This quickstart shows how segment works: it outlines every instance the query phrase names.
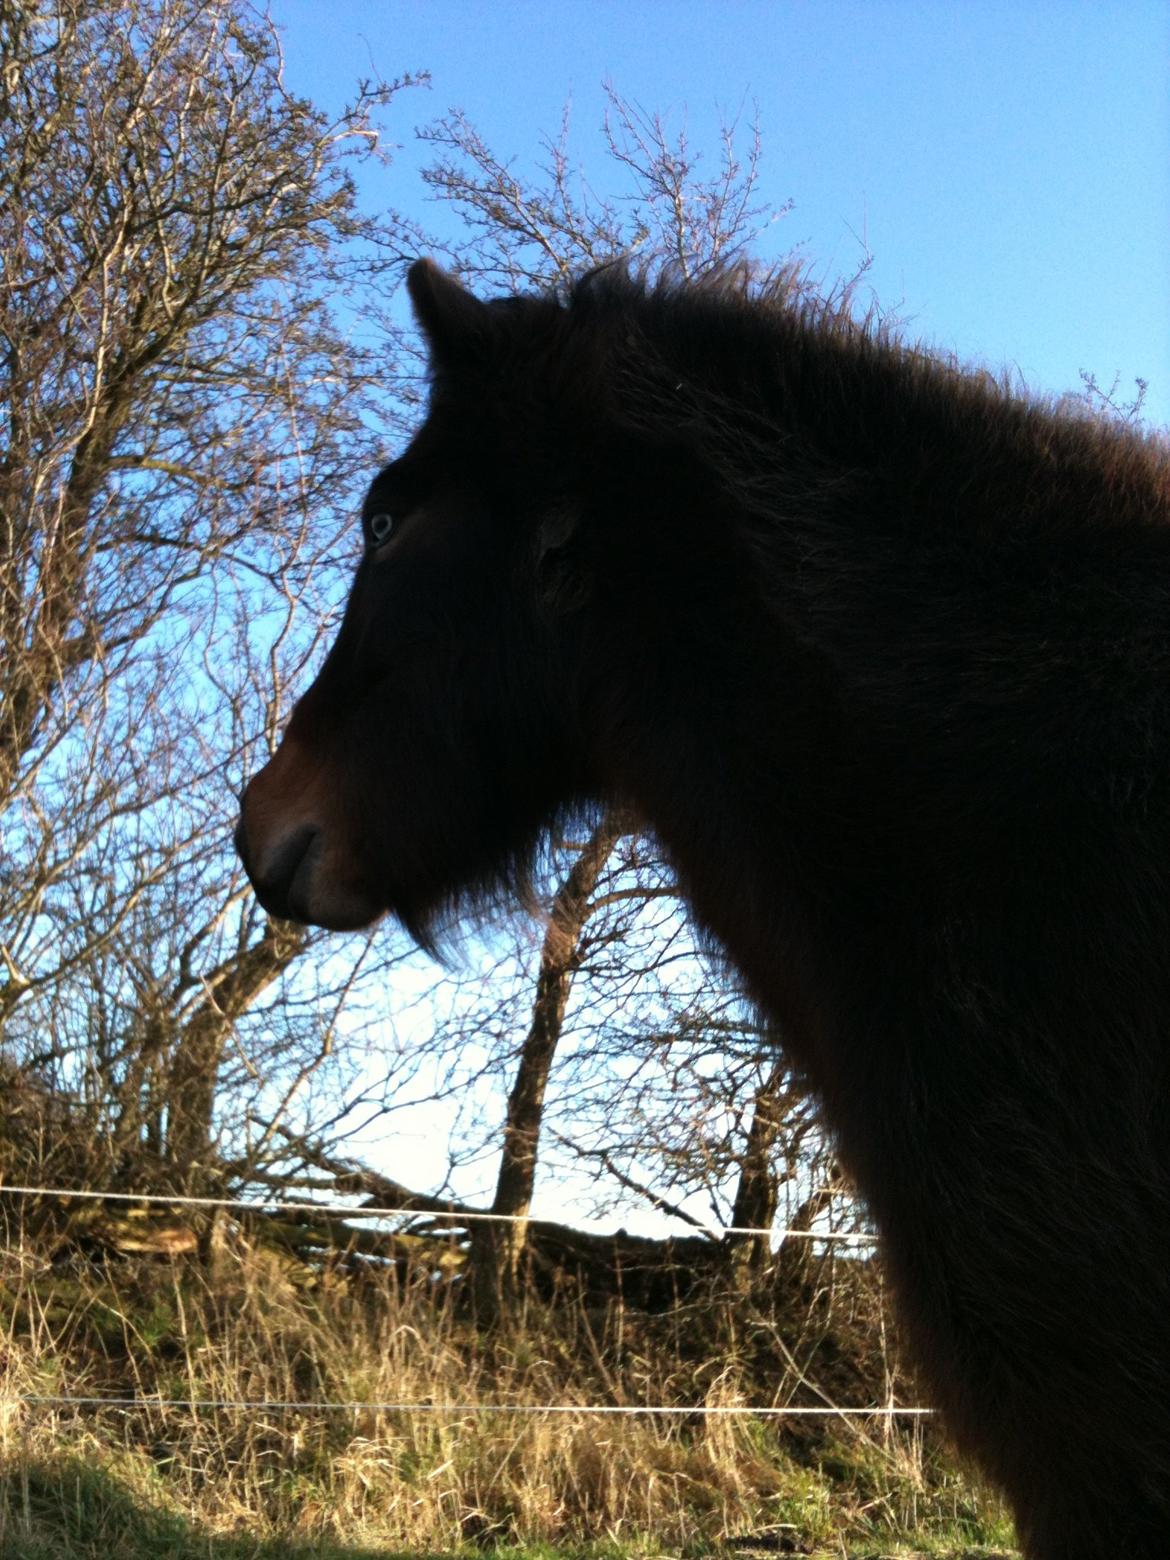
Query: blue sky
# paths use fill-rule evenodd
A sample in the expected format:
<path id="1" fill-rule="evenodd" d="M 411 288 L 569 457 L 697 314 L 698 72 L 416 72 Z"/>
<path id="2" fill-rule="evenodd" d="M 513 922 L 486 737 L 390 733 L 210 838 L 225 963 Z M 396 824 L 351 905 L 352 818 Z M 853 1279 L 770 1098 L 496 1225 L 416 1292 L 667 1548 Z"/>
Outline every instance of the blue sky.
<path id="1" fill-rule="evenodd" d="M 1124 396 L 1136 374 L 1151 381 L 1146 413 L 1153 423 L 1170 424 L 1170 8 L 1166 0 L 1016 0 L 865 0 L 576 0 L 273 0 L 272 15 L 282 30 L 289 85 L 329 107 L 339 106 L 360 74 L 429 70 L 433 87 L 401 97 L 388 129 L 404 149 L 392 167 L 364 179 L 364 198 L 426 216 L 412 128 L 454 106 L 463 109 L 497 152 L 530 165 L 571 98 L 575 154 L 603 182 L 600 137 L 603 80 L 647 110 L 668 112 L 714 155 L 719 116 L 756 103 L 764 139 L 766 191 L 777 204 L 791 197 L 795 208 L 770 237 L 780 250 L 800 244 L 818 275 L 850 275 L 868 245 L 877 300 L 906 319 L 911 333 L 986 366 L 1013 365 L 1037 390 L 1075 389 L 1082 368 L 1107 384 L 1120 372 Z"/>

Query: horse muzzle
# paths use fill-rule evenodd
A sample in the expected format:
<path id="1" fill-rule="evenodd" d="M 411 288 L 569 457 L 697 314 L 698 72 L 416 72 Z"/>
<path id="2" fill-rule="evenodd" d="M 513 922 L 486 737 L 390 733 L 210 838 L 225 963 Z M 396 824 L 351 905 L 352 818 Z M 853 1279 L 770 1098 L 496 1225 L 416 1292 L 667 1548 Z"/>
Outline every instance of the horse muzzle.
<path id="1" fill-rule="evenodd" d="M 240 818 L 234 834 L 235 847 L 262 907 L 272 916 L 332 930 L 353 930 L 372 924 L 385 909 L 366 891 L 336 845 L 337 830 L 312 814 L 311 795 L 299 794 L 299 805 L 289 805 L 282 798 L 280 753 L 253 778 L 242 795 Z"/>

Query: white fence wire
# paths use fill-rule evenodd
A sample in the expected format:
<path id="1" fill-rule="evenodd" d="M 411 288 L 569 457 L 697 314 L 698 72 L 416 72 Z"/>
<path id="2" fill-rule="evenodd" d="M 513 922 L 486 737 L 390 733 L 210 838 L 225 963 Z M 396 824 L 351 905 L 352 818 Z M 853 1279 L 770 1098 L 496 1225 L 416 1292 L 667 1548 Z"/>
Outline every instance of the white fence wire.
<path id="1" fill-rule="evenodd" d="M 567 1415 L 692 1418 L 739 1417 L 763 1418 L 814 1417 L 853 1418 L 929 1417 L 936 1411 L 927 1407 L 882 1406 L 860 1407 L 816 1406 L 670 1405 L 514 1404 L 297 1400 L 204 1399 L 23 1394 L 9 1401 L 32 1405 L 109 1408 L 264 1411 L 283 1412 L 428 1413 L 456 1418 L 471 1416 L 509 1415 L 518 1416 Z"/>
<path id="2" fill-rule="evenodd" d="M 294 1413 L 435 1414 L 453 1419 L 471 1416 L 587 1415 L 601 1417 L 704 1418 L 763 1418 L 912 1419 L 931 1417 L 936 1411 L 927 1406 L 820 1406 L 531 1404 L 521 1404 L 245 1399 L 204 1399 L 24 1393 L 7 1399 L 8 1403 L 29 1407 Z M 539 1218 L 460 1209 L 392 1207 L 267 1199 L 194 1196 L 0 1184 L 0 1196 L 142 1204 L 158 1206 L 227 1209 L 256 1213 L 302 1213 L 364 1219 L 443 1218 L 455 1222 L 535 1223 Z M 818 1241 L 861 1247 L 875 1247 L 879 1238 L 870 1232 L 771 1228 L 730 1225 L 704 1225 L 695 1232 L 714 1238 L 725 1235 Z"/>
<path id="3" fill-rule="evenodd" d="M 543 1222 L 540 1215 L 512 1215 L 450 1207 L 385 1207 L 308 1201 L 296 1202 L 279 1199 L 234 1198 L 20 1186 L 0 1184 L 0 1195 L 33 1198 L 72 1199 L 186 1207 L 234 1209 L 249 1212 L 305 1213 L 352 1218 L 449 1218 L 453 1223 L 490 1222 L 528 1225 Z M 857 1246 L 877 1246 L 879 1237 L 869 1232 L 784 1228 L 767 1229 L 748 1226 L 704 1224 L 692 1227 L 692 1233 L 716 1238 L 727 1234 L 768 1238 L 783 1241 L 789 1239 L 832 1242 Z"/>

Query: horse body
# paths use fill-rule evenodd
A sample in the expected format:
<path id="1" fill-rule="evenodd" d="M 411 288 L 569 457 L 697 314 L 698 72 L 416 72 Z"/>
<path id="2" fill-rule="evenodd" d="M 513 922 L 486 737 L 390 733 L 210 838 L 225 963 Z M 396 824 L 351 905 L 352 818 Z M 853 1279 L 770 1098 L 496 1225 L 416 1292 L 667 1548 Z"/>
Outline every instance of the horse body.
<path id="1" fill-rule="evenodd" d="M 1164 454 L 1135 435 L 1021 401 L 986 381 L 885 343 L 843 320 L 722 290 L 645 289 L 612 272 L 585 280 L 565 306 L 547 297 L 481 304 L 425 263 L 409 279 L 432 350 L 432 410 L 410 449 L 375 478 L 363 515 L 367 544 L 338 641 L 273 760 L 247 788 L 238 840 L 259 894 L 274 912 L 345 927 L 392 909 L 421 937 L 435 912 L 521 880 L 535 841 L 556 816 L 604 799 L 635 806 L 668 847 L 697 919 L 725 951 L 810 1078 L 881 1231 L 899 1303 L 925 1375 L 957 1438 L 1006 1489 L 1033 1560 L 1170 1553 L 1170 479 Z"/>

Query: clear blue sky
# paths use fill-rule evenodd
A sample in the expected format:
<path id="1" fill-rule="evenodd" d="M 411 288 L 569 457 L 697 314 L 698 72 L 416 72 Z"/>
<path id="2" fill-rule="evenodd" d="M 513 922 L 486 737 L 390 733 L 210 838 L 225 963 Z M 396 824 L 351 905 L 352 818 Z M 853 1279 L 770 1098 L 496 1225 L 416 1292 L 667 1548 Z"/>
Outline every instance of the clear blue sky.
<path id="1" fill-rule="evenodd" d="M 882 306 L 897 308 L 914 334 L 990 367 L 1012 364 L 1039 390 L 1075 389 L 1082 368 L 1107 383 L 1120 371 L 1125 392 L 1136 374 L 1150 380 L 1147 416 L 1170 425 L 1170 0 L 958 0 L 392 0 L 272 0 L 272 15 L 283 32 L 289 85 L 329 107 L 339 106 L 359 74 L 429 70 L 432 89 L 403 96 L 389 130 L 405 149 L 393 168 L 366 181 L 366 198 L 424 214 L 412 128 L 451 107 L 463 108 L 498 154 L 529 164 L 572 98 L 575 153 L 600 177 L 602 80 L 645 108 L 685 116 L 694 142 L 713 145 L 720 112 L 756 102 L 764 136 L 765 186 L 775 202 L 796 202 L 777 238 L 804 248 L 818 273 L 851 274 L 860 258 L 863 235 L 873 256 L 872 284 Z"/>

